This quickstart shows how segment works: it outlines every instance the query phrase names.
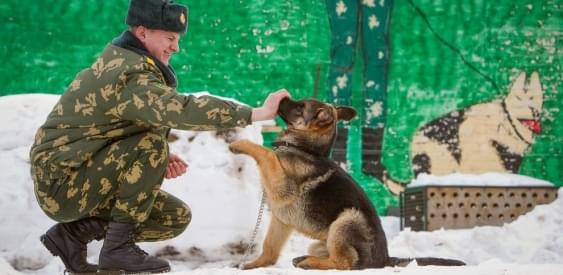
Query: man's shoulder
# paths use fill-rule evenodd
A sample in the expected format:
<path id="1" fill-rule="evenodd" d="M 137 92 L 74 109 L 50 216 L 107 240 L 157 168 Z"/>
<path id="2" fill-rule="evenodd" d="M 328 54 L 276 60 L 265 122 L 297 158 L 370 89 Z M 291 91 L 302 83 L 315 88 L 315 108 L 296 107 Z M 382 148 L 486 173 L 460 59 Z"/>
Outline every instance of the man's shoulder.
<path id="1" fill-rule="evenodd" d="M 129 70 L 134 70 L 153 71 L 155 74 L 160 72 L 154 60 L 150 57 L 141 54 L 134 51 L 111 44 L 108 44 L 101 55 L 100 57 L 107 65 L 111 62 L 120 63 L 124 69 Z"/>
<path id="2" fill-rule="evenodd" d="M 108 44 L 100 56 L 105 60 L 112 60 L 121 59 L 125 63 L 129 65 L 139 64 L 147 62 L 145 56 L 142 55 L 130 50 L 116 46 L 112 44 Z"/>

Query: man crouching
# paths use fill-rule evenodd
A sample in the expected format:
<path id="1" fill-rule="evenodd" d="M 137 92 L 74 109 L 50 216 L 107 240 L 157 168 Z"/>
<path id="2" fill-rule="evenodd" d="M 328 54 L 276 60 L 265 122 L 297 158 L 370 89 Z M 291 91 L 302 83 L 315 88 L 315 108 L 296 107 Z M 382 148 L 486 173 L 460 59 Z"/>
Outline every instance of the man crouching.
<path id="1" fill-rule="evenodd" d="M 185 230 L 191 219 L 191 211 L 184 202 L 160 189 L 164 178 L 174 178 L 186 172 L 187 164 L 177 156 L 169 153 L 167 136 L 171 128 L 186 130 L 213 130 L 245 126 L 254 121 L 274 119 L 280 100 L 289 96 L 286 90 L 271 93 L 260 108 L 253 108 L 209 96 L 198 97 L 176 93 L 177 82 L 175 72 L 169 64 L 170 57 L 179 50 L 179 39 L 187 28 L 187 7 L 164 0 L 131 0 L 126 21 L 130 28 L 111 42 L 91 67 L 80 72 L 62 96 L 37 132 L 30 154 L 32 176 L 38 203 L 48 216 L 58 222 L 41 237 L 41 241 L 52 254 L 61 258 L 68 273 L 85 274 L 101 271 L 112 273 L 157 273 L 170 271 L 170 264 L 166 261 L 149 255 L 134 243 L 141 241 L 159 241 L 173 238 Z M 87 243 L 95 239 L 104 241 L 99 257 L 99 266 L 86 262 Z"/>

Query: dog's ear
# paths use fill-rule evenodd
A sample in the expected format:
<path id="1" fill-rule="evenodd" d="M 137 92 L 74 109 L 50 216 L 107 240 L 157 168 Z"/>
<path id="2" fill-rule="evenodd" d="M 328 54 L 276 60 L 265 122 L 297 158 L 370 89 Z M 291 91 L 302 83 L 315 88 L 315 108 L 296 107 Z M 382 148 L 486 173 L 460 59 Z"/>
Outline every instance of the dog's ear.
<path id="1" fill-rule="evenodd" d="M 337 106 L 336 108 L 338 119 L 341 120 L 349 121 L 354 118 L 357 114 L 356 110 L 351 107 L 345 106 Z"/>

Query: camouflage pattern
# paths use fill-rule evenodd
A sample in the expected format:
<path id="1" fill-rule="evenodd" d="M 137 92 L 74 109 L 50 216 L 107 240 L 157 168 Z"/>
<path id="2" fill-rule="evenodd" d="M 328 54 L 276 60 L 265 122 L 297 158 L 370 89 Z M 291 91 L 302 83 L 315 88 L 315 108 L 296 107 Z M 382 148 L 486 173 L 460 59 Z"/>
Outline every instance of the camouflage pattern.
<path id="1" fill-rule="evenodd" d="M 91 67 L 79 73 L 48 116 L 46 121 L 38 130 L 30 153 L 31 171 L 37 199 L 41 207 L 48 216 L 59 222 L 68 222 L 92 216 L 118 222 L 139 223 L 136 239 L 150 241 L 167 239 L 178 235 L 185 229 L 191 218 L 189 207 L 180 200 L 160 189 L 168 162 L 169 152 L 166 138 L 170 128 L 189 130 L 213 130 L 245 126 L 250 123 L 251 108 L 210 96 L 184 95 L 165 85 L 165 78 L 152 59 L 110 44 Z"/>

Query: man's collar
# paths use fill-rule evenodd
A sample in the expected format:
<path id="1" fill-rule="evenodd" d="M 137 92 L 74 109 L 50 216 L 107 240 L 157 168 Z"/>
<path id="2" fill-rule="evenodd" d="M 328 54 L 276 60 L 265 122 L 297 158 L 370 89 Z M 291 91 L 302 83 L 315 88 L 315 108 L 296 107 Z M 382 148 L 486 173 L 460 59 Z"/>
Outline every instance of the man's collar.
<path id="1" fill-rule="evenodd" d="M 177 84 L 177 80 L 176 75 L 173 69 L 170 65 L 166 65 L 152 55 L 148 51 L 141 41 L 136 37 L 129 31 L 125 31 L 119 36 L 113 39 L 111 43 L 116 46 L 132 51 L 141 55 L 146 56 L 153 60 L 164 76 L 167 86 L 171 87 L 176 88 Z"/>

